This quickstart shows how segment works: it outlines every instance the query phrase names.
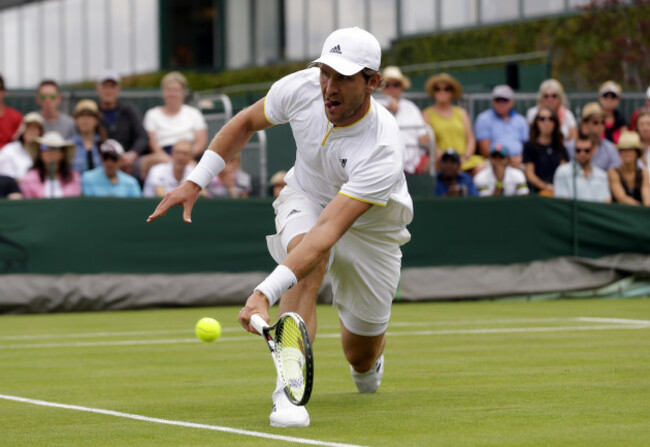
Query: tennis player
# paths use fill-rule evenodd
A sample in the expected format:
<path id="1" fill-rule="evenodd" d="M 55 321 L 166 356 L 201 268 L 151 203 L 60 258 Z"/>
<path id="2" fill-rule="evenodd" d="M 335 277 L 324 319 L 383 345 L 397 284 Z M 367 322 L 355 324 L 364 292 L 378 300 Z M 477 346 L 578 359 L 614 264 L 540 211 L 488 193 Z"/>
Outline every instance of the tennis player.
<path id="1" fill-rule="evenodd" d="M 411 239 L 406 226 L 412 219 L 413 209 L 403 173 L 405 151 L 394 116 L 370 96 L 380 83 L 381 47 L 374 36 L 358 27 L 335 30 L 325 41 L 321 55 L 306 69 L 287 76 L 274 83 L 265 98 L 237 114 L 215 137 L 200 162 L 183 185 L 166 195 L 147 222 L 153 221 L 175 205 L 183 205 L 183 220 L 191 223 L 191 210 L 200 192 L 236 153 L 240 151 L 255 132 L 279 124 L 290 123 L 297 146 L 296 162 L 285 178 L 287 185 L 273 204 L 276 216 L 276 234 L 267 237 L 268 250 L 279 265 L 254 291 L 239 314 L 239 322 L 250 332 L 257 333 L 249 323 L 251 315 L 258 313 L 269 322 L 269 308 L 279 300 L 279 312 L 297 311 L 307 323 L 312 340 L 316 332 L 316 297 L 325 273 L 329 268 L 336 307 L 340 316 L 342 347 L 359 393 L 373 393 L 379 387 L 384 371 L 383 353 L 391 306 L 400 278 L 401 246 Z M 309 415 L 305 407 L 291 404 L 282 391 L 283 383 L 280 379 L 272 396 L 273 408 L 270 418 L 271 426 L 300 427 L 309 425 Z"/>

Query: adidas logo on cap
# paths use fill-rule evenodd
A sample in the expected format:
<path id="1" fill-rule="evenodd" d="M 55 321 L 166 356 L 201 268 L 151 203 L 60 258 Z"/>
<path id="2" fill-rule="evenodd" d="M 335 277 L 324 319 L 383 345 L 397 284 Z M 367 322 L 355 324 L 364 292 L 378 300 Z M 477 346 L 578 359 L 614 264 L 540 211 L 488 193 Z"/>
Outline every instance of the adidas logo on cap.
<path id="1" fill-rule="evenodd" d="M 330 53 L 342 54 L 342 52 L 340 46 L 341 45 L 337 45 L 330 49 Z"/>

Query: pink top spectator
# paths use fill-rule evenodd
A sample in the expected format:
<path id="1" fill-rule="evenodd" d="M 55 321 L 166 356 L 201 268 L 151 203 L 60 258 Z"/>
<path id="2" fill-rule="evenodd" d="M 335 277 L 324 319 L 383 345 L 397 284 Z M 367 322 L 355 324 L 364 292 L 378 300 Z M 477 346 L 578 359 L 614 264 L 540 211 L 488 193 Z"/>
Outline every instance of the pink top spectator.
<path id="1" fill-rule="evenodd" d="M 81 186 L 81 178 L 78 172 L 74 171 L 71 172 L 72 179 L 67 183 L 63 183 L 59 176 L 53 180 L 47 179 L 41 181 L 38 170 L 32 168 L 25 176 L 19 184 L 25 198 L 56 198 L 80 196 L 82 191 Z"/>

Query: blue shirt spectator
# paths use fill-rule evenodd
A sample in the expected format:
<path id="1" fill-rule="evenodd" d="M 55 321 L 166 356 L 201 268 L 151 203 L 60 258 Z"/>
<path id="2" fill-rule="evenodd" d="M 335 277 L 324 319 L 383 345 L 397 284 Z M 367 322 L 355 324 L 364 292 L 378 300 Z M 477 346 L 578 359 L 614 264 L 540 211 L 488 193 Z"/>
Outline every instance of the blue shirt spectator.
<path id="1" fill-rule="evenodd" d="M 110 139 L 101 144 L 99 149 L 101 153 L 103 162 L 103 166 L 84 172 L 82 176 L 82 191 L 84 196 L 109 197 L 142 197 L 141 188 L 136 178 L 119 170 L 121 159 L 125 152 L 120 143 L 115 140 Z"/>
<path id="2" fill-rule="evenodd" d="M 76 145 L 76 152 L 75 157 L 72 163 L 72 168 L 77 172 L 82 173 L 88 170 L 101 165 L 101 157 L 99 150 L 100 136 L 95 134 L 94 142 L 90 150 L 86 149 L 82 139 L 81 135 L 77 134 L 70 140 Z"/>
<path id="3" fill-rule="evenodd" d="M 86 172 L 82 173 L 82 190 L 84 196 L 107 197 L 141 197 L 141 188 L 136 178 L 118 170 L 116 174 L 117 183 L 112 183 L 107 176 L 102 166 Z"/>
<path id="4" fill-rule="evenodd" d="M 529 125 L 525 118 L 514 110 L 514 93 L 511 88 L 506 85 L 501 85 L 494 88 L 492 94 L 492 108 L 481 112 L 475 120 L 475 132 L 480 154 L 488 158 L 491 146 L 499 144 L 509 148 L 511 157 L 511 166 L 519 167 L 522 161 L 523 145 L 529 138 Z"/>

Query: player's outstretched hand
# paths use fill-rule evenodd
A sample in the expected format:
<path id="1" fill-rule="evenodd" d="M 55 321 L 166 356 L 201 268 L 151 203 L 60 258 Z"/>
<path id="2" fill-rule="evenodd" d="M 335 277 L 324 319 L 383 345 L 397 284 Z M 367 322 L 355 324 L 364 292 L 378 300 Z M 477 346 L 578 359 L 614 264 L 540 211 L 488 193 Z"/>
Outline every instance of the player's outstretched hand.
<path id="1" fill-rule="evenodd" d="M 255 334 L 258 334 L 257 330 L 250 324 L 251 315 L 258 314 L 268 323 L 270 318 L 269 315 L 269 303 L 267 298 L 259 291 L 255 291 L 247 300 L 245 305 L 241 310 L 238 317 L 239 322 L 245 330 Z"/>
<path id="2" fill-rule="evenodd" d="M 183 206 L 183 220 L 188 223 L 191 223 L 191 212 L 194 204 L 198 198 L 201 191 L 200 187 L 194 183 L 186 180 L 181 186 L 166 194 L 153 213 L 147 218 L 146 222 L 151 223 L 159 217 L 164 216 L 169 209 L 174 206 L 179 205 Z"/>

